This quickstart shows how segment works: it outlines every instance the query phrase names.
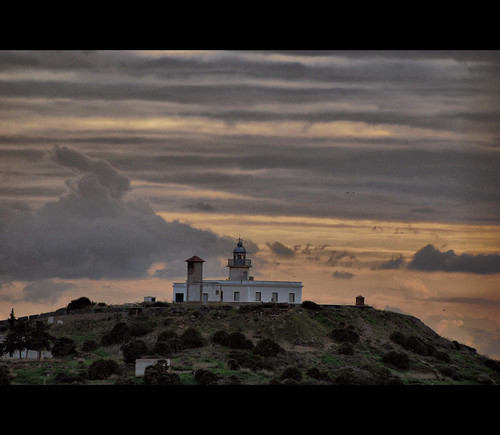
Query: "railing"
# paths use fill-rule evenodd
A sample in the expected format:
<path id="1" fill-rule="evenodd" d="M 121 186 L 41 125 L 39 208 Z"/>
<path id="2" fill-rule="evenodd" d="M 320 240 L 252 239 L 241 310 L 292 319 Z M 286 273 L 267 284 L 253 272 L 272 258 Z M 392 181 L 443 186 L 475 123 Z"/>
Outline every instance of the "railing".
<path id="1" fill-rule="evenodd" d="M 237 266 L 244 267 L 251 267 L 251 260 L 249 259 L 228 259 L 228 266 L 231 267 Z"/>

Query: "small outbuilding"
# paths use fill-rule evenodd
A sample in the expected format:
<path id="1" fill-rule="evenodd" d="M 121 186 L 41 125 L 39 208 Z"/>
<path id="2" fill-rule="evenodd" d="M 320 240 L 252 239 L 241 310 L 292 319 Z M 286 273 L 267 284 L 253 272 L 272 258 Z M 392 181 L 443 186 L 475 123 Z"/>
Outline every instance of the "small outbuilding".
<path id="1" fill-rule="evenodd" d="M 356 297 L 356 306 L 363 306 L 365 305 L 364 301 L 364 297 L 360 295 Z"/>

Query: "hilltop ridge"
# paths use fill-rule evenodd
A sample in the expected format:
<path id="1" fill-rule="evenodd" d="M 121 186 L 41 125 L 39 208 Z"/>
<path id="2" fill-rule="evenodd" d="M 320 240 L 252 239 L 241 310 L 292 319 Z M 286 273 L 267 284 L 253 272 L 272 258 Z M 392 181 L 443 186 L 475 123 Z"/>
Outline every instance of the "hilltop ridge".
<path id="1" fill-rule="evenodd" d="M 9 367 L 12 384 L 67 383 L 142 384 L 146 383 L 272 385 L 283 384 L 316 385 L 406 385 L 437 384 L 500 385 L 500 362 L 478 354 L 475 349 L 440 336 L 416 317 L 372 308 L 368 306 L 320 305 L 306 300 L 302 305 L 275 304 L 206 306 L 202 305 L 165 304 L 161 307 L 145 304 L 141 310 L 82 315 L 70 322 L 53 323 L 48 331 L 54 339 L 68 338 L 74 342 L 73 351 L 44 361 L 4 360 L 0 363 Z M 135 376 L 135 358 L 169 359 L 168 375 L 158 364 L 155 376 Z M 102 360 L 113 360 L 113 371 L 99 379 L 92 379 L 89 369 Z M 121 327 L 121 335 L 116 336 L 117 324 Z M 25 370 L 32 371 L 31 377 Z"/>

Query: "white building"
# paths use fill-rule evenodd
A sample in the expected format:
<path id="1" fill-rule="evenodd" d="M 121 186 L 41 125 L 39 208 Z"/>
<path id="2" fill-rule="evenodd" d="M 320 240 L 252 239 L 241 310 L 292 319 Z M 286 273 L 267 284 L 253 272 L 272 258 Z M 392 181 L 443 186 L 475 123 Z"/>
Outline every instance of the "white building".
<path id="1" fill-rule="evenodd" d="M 203 280 L 203 266 L 204 260 L 196 256 L 187 259 L 187 279 L 185 283 L 173 283 L 173 302 L 199 302 L 205 304 L 209 302 L 240 303 L 259 303 L 272 302 L 302 304 L 302 282 L 278 281 L 256 281 L 248 274 L 251 267 L 251 260 L 246 258 L 246 251 L 240 239 L 233 253 L 233 259 L 228 259 L 229 277 L 225 280 Z"/>

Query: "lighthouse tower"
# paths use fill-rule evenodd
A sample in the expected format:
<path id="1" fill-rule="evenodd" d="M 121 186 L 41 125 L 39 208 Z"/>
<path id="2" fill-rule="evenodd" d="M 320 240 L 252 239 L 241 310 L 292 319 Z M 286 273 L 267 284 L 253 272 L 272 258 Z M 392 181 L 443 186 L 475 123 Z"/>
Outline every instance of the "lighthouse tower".
<path id="1" fill-rule="evenodd" d="M 249 280 L 249 270 L 251 266 L 251 260 L 246 258 L 246 250 L 243 246 L 241 239 L 239 238 L 237 245 L 233 251 L 233 258 L 228 260 L 227 268 L 229 266 L 229 281 L 245 281 Z"/>
<path id="2" fill-rule="evenodd" d="M 186 293 L 186 299 L 188 302 L 193 301 L 202 301 L 203 283 L 203 266 L 204 260 L 196 256 L 195 256 L 185 260 L 188 263 L 187 268 Z"/>

